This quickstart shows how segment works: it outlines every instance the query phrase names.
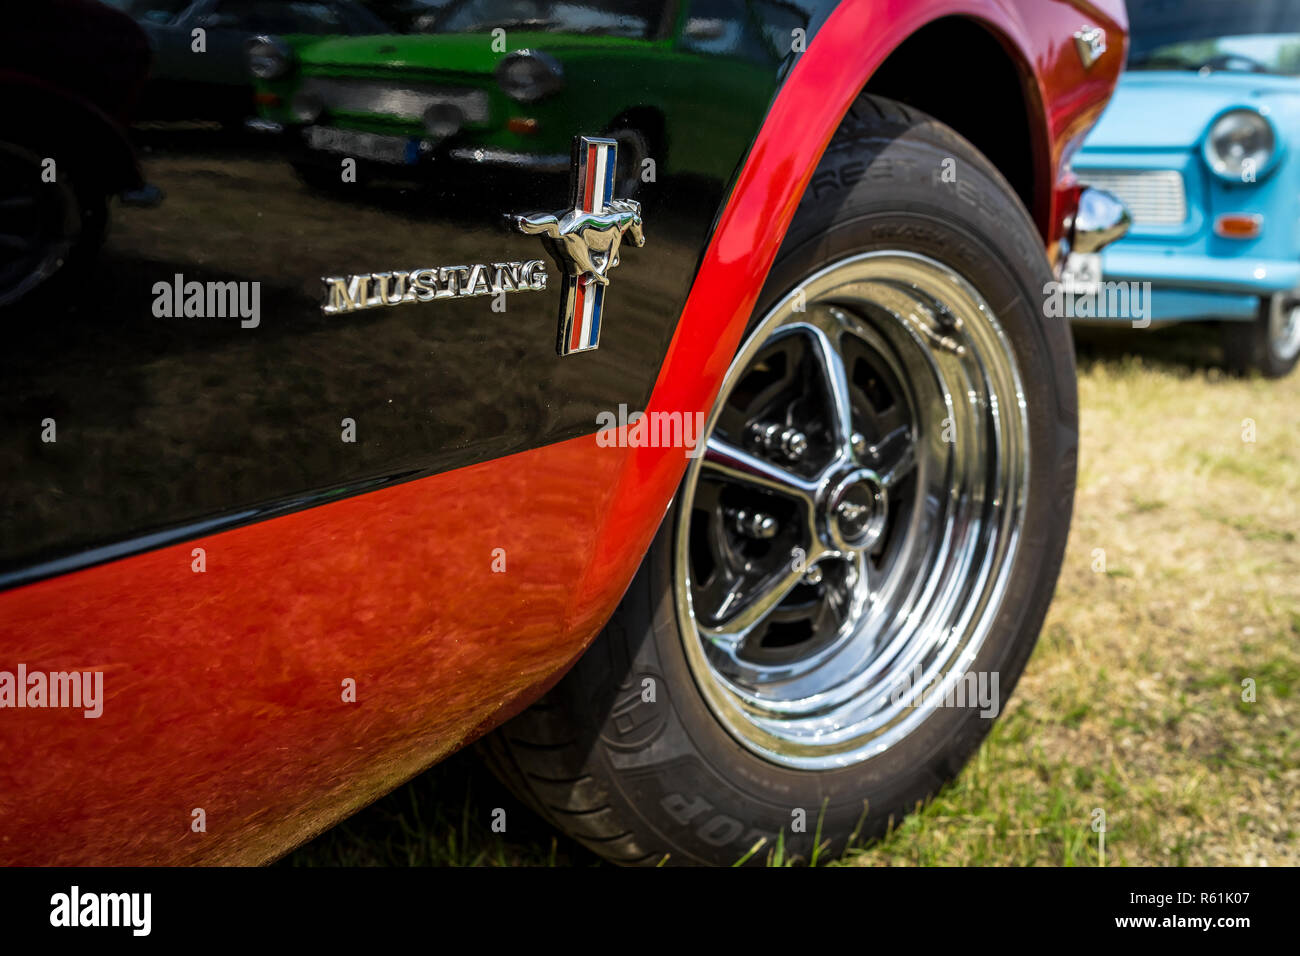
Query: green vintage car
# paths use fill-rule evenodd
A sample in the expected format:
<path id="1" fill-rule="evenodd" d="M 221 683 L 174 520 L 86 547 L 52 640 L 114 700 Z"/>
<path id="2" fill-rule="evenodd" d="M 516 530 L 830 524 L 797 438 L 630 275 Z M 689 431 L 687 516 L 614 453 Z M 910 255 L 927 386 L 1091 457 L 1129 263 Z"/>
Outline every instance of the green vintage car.
<path id="1" fill-rule="evenodd" d="M 798 50 L 808 14 L 776 0 L 623 0 L 598 10 L 563 0 L 455 0 L 436 15 L 424 33 L 332 38 L 260 38 L 250 46 L 250 65 L 258 84 L 259 128 L 284 133 L 296 151 L 295 164 L 306 178 L 339 181 L 339 157 L 417 171 L 448 162 L 517 168 L 531 173 L 568 170 L 571 130 L 582 127 L 620 141 L 618 195 L 633 196 L 643 182 L 665 175 L 690 173 L 727 179 L 733 170 L 717 168 L 721 158 L 743 154 L 750 132 L 741 118 L 765 107 L 774 68 Z M 667 104 L 693 101 L 694 109 L 670 111 Z M 653 70 L 655 83 L 643 81 Z"/>

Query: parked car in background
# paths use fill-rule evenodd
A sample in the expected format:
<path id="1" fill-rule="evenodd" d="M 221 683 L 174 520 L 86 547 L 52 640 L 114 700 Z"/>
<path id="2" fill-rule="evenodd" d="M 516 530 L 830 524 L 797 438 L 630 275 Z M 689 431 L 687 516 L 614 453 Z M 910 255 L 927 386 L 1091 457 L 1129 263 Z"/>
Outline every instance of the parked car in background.
<path id="1" fill-rule="evenodd" d="M 151 201 L 136 156 L 125 129 L 148 70 L 149 50 L 141 29 L 127 17 L 92 0 L 47 0 L 6 11 L 0 35 L 0 309 L 11 306 L 60 278 L 63 288 L 75 287 L 98 252 L 108 227 L 111 198 L 123 194 L 129 201 Z"/>
<path id="2" fill-rule="evenodd" d="M 251 38 L 270 33 L 290 37 L 300 35 L 350 35 L 386 32 L 391 28 L 357 0 L 105 0 L 135 18 L 147 34 L 153 55 L 151 71 L 136 118 L 146 120 L 204 120 L 236 125 L 254 113 L 247 47 Z"/>
<path id="3" fill-rule="evenodd" d="M 688 172 L 705 178 L 727 175 L 724 165 L 751 135 L 743 117 L 760 108 L 767 89 L 758 79 L 770 73 L 788 53 L 792 31 L 809 27 L 809 12 L 783 0 L 691 0 L 682 4 L 632 0 L 594 7 L 558 0 L 455 0 L 432 14 L 414 35 L 377 38 L 265 38 L 253 49 L 260 80 L 260 117 L 282 129 L 304 179 L 337 183 L 339 157 L 345 155 L 420 172 L 448 162 L 532 173 L 566 171 L 570 162 L 571 128 L 577 120 L 619 143 L 618 196 L 635 196 L 643 181 L 645 160 L 655 158 L 654 177 Z M 687 94 L 695 99 L 692 110 L 672 108 Z M 509 37 L 510 52 L 497 49 L 495 34 Z M 663 72 L 655 84 L 645 82 L 649 71 Z"/>
<path id="4" fill-rule="evenodd" d="M 1149 319 L 1155 322 L 1210 320 L 1222 322 L 1227 362 L 1237 371 L 1255 369 L 1272 378 L 1290 372 L 1300 356 L 1300 3 L 1295 0 L 1188 0 L 1175 4 L 1154 0 L 1129 0 L 1132 34 L 1126 71 L 1107 110 L 1071 164 L 1082 181 L 1113 193 L 1129 207 L 1133 225 L 1127 237 L 1101 252 L 1100 273 L 1105 281 L 1152 283 Z"/>

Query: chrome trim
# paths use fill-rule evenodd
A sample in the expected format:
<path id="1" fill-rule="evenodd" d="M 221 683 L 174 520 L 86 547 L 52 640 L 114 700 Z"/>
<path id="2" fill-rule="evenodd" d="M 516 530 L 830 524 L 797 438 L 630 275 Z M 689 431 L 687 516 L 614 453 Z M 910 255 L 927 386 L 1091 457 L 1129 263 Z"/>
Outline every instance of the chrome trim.
<path id="1" fill-rule="evenodd" d="M 1185 181 L 1181 171 L 1166 169 L 1138 170 L 1118 170 L 1077 170 L 1078 177 L 1087 185 L 1110 193 L 1127 207 L 1134 224 L 1140 226 L 1178 226 L 1184 224 L 1189 216 Z"/>
<path id="2" fill-rule="evenodd" d="M 974 662 L 1001 608 L 1022 532 L 1031 453 L 1025 400 L 1014 352 L 988 302 L 953 269 L 933 259 L 901 250 L 852 255 L 816 273 L 782 299 L 755 329 L 730 367 L 709 421 L 705 455 L 692 459 L 680 491 L 673 559 L 674 602 L 689 667 L 711 711 L 742 745 L 769 761 L 795 769 L 818 770 L 859 763 L 890 748 L 919 728 Z M 773 406 L 811 441 L 803 461 L 787 464 L 748 440 L 747 402 Z M 748 498 L 780 521 L 777 535 L 758 549 L 720 536 L 719 505 L 737 507 Z M 802 619 L 811 622 L 806 640 L 769 646 L 768 638 Z M 918 702 L 905 691 L 914 681 L 939 688 Z"/>
<path id="3" fill-rule="evenodd" d="M 245 128 L 254 132 L 263 133 L 278 134 L 284 132 L 284 127 L 281 123 L 260 118 L 247 118 L 244 122 Z"/>
<path id="4" fill-rule="evenodd" d="M 305 78 L 298 95 L 309 94 L 317 96 L 327 110 L 379 115 L 419 122 L 431 105 L 449 105 L 458 109 L 468 124 L 485 124 L 489 118 L 489 97 L 486 90 L 476 89 L 400 85 L 391 81 L 362 79 L 341 79 L 317 76 Z"/>
<path id="5" fill-rule="evenodd" d="M 1104 190 L 1089 187 L 1082 190 L 1073 220 L 1071 250 L 1083 254 L 1099 252 L 1103 247 L 1125 236 L 1132 225 L 1128 210 L 1120 200 Z"/>
<path id="6" fill-rule="evenodd" d="M 326 295 L 321 307 L 326 315 L 354 312 L 374 308 L 448 299 L 457 299 L 517 292 L 544 291 L 549 283 L 544 260 L 530 260 L 525 262 L 502 262 L 491 264 L 431 267 L 402 271 L 322 277 Z"/>
<path id="7" fill-rule="evenodd" d="M 1085 25 L 1073 34 L 1076 52 L 1085 70 L 1091 68 L 1107 50 L 1105 31 L 1097 26 Z"/>
<path id="8" fill-rule="evenodd" d="M 456 160 L 489 165 L 502 165 L 539 172 L 564 172 L 570 168 L 570 157 L 566 154 L 535 154 L 488 147 L 457 147 L 449 151 L 449 156 Z"/>
<path id="9" fill-rule="evenodd" d="M 618 141 L 602 137 L 576 136 L 573 145 L 570 208 L 554 212 L 506 216 L 519 232 L 540 237 L 564 276 L 558 319 L 556 349 L 561 356 L 598 349 L 609 271 L 620 264 L 625 239 L 638 248 L 646 245 L 639 201 L 613 197 L 617 182 Z"/>

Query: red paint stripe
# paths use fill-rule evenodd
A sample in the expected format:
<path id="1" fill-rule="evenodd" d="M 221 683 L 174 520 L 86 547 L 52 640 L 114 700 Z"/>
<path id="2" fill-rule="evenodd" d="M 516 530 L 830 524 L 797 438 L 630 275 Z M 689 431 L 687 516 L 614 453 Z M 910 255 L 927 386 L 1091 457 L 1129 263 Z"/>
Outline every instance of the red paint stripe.
<path id="1" fill-rule="evenodd" d="M 572 324 L 570 349 L 575 350 L 581 347 L 581 341 L 584 323 L 585 287 L 581 276 L 574 278 L 575 288 L 575 303 L 574 316 Z"/>
<path id="2" fill-rule="evenodd" d="M 103 714 L 89 720 L 77 709 L 0 709 L 0 865 L 263 863 L 337 817 L 363 806 L 497 721 L 515 697 L 531 700 L 574 660 L 616 606 L 663 511 L 663 501 L 615 501 L 612 497 L 627 449 L 599 447 L 588 435 L 6 591 L 0 615 L 0 671 L 103 671 Z M 617 563 L 593 568 L 590 558 L 609 516 L 627 506 L 640 515 L 641 529 Z M 192 833 L 190 810 L 205 808 L 209 831 Z M 342 702 L 343 679 L 356 680 L 357 703 Z M 191 570 L 195 547 L 206 549 L 206 573 Z M 492 570 L 493 548 L 506 548 L 504 574 Z"/>
<path id="3" fill-rule="evenodd" d="M 586 175 L 585 190 L 583 198 L 583 209 L 588 212 L 593 211 L 593 203 L 596 166 L 597 146 L 593 145 L 589 147 L 586 168 Z"/>

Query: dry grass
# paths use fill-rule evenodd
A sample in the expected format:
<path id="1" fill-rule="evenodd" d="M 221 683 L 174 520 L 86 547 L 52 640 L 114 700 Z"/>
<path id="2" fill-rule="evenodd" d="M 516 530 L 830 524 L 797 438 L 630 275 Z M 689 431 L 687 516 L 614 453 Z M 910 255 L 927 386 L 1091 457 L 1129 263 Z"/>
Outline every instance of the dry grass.
<path id="1" fill-rule="evenodd" d="M 1094 808 L 1106 811 L 1106 865 L 1300 864 L 1295 828 L 1300 817 L 1300 731 L 1296 695 L 1300 662 L 1300 372 L 1281 382 L 1231 380 L 1217 370 L 1213 330 L 1190 327 L 1169 332 L 1129 332 L 1080 348 L 1081 446 L 1079 490 L 1065 565 L 1040 643 L 1004 717 L 958 780 L 884 839 L 848 857 L 856 865 L 1098 865 L 1097 834 L 1090 830 Z M 538 826 L 501 838 L 470 822 L 488 820 L 481 774 L 460 756 L 288 858 L 296 864 L 362 863 L 583 864 L 594 858 Z M 1255 702 L 1242 701 L 1243 679 L 1255 681 Z M 1243 421 L 1255 422 L 1255 442 L 1243 441 Z"/>
<path id="2" fill-rule="evenodd" d="M 1296 692 L 1300 661 L 1300 373 L 1280 382 L 1232 380 L 1204 362 L 1215 354 L 1210 330 L 1191 328 L 1167 332 L 1130 332 L 1080 347 L 1081 442 L 1079 488 L 1065 565 L 1040 643 L 1007 711 L 974 761 L 951 787 L 877 845 L 853 857 L 861 865 L 934 864 L 1098 864 L 1091 813 L 1105 810 L 1107 865 L 1296 865 L 1300 860 L 1296 829 L 1300 808 L 1300 734 Z M 1244 703 L 1242 680 L 1254 679 L 1256 702 Z M 1242 440 L 1247 418 L 1255 423 L 1255 442 Z"/>

